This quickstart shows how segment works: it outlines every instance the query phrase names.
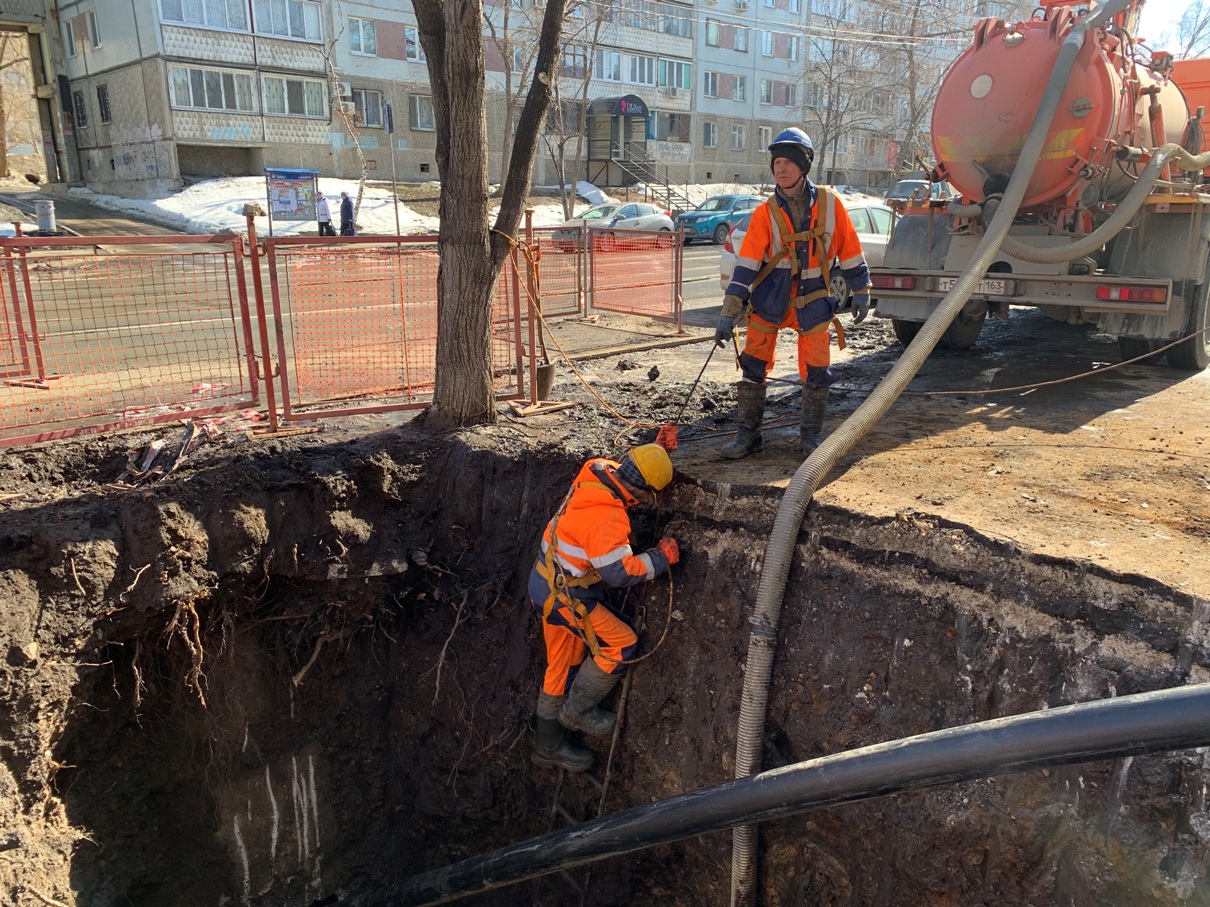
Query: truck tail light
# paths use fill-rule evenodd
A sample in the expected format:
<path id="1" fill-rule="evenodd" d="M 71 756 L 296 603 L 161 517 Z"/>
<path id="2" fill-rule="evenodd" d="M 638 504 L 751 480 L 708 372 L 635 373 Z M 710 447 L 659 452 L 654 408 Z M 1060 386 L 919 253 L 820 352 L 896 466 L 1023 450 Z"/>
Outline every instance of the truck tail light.
<path id="1" fill-rule="evenodd" d="M 904 275 L 887 275 L 873 274 L 871 276 L 872 284 L 875 289 L 885 289 L 914 290 L 916 286 L 916 277 Z"/>
<path id="2" fill-rule="evenodd" d="M 1146 303 L 1167 303 L 1167 290 L 1162 287 L 1135 287 L 1104 285 L 1096 288 L 1096 296 L 1098 300 Z"/>

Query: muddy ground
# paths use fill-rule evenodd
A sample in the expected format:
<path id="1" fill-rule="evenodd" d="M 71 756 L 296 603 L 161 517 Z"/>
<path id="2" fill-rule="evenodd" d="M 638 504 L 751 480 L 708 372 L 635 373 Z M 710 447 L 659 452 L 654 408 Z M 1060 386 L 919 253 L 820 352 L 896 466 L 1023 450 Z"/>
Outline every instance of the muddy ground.
<path id="1" fill-rule="evenodd" d="M 528 764 L 532 708 L 542 661 L 536 622 L 521 593 L 539 532 L 583 457 L 651 438 L 652 428 L 627 428 L 561 366 L 553 397 L 577 406 L 523 419 L 502 408 L 498 425 L 442 435 L 394 416 L 345 420 L 315 433 L 255 441 L 232 427 L 158 483 L 130 490 L 107 486 L 156 433 L 134 433 L 0 453 L 0 791 L 0 903 L 88 905 L 321 904 L 548 830 L 558 777 Z M 1042 384 L 1118 361 L 1112 340 L 1028 313 L 988 325 L 974 350 L 934 354 L 911 390 L 820 488 L 804 526 L 789 584 L 766 732 L 765 767 L 996 716 L 1206 679 L 1205 619 L 1210 587 L 1209 377 L 1138 364 L 1076 381 L 987 396 L 986 389 Z M 1006 777 L 779 820 L 762 829 L 761 902 L 774 905 L 1210 904 L 1203 753 L 1189 752 Z M 730 779 L 749 616 L 781 488 L 798 464 L 795 389 L 787 383 L 770 392 L 768 450 L 739 464 L 716 459 L 730 425 L 735 369 L 716 354 L 694 395 L 687 397 L 709 347 L 698 344 L 575 363 L 594 391 L 627 420 L 655 423 L 686 413 L 676 464 L 686 479 L 635 524 L 642 544 L 672 532 L 685 553 L 673 587 L 657 582 L 628 606 L 656 654 L 631 671 L 624 732 L 610 771 L 606 813 Z M 584 904 L 724 904 L 730 871 L 730 837 L 722 833 L 608 861 L 590 871 Z M 852 329 L 830 424 L 855 408 L 899 353 L 884 323 Z M 480 904 L 580 904 L 568 881 L 556 876 L 477 897 Z M 596 815 L 601 791 L 574 777 L 560 787 L 560 803 L 573 819 Z"/>

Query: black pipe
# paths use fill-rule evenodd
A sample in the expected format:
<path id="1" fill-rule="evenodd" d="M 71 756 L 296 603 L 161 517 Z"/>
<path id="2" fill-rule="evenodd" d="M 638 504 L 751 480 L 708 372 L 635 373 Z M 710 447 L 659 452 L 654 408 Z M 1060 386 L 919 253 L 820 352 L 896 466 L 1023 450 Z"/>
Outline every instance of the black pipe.
<path id="1" fill-rule="evenodd" d="M 1059 765 L 1210 745 L 1210 683 L 1057 708 L 948 729 L 812 760 L 672 797 L 471 858 L 341 902 L 349 907 L 408 907 L 442 903 L 599 860 L 744 824 L 793 815 L 822 807 L 906 791 Z"/>

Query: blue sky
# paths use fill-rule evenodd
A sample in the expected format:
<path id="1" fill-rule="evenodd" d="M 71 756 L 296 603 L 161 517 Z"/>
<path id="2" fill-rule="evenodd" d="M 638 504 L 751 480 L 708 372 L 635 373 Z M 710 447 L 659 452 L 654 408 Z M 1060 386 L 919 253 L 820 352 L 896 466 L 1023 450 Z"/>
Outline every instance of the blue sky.
<path id="1" fill-rule="evenodd" d="M 1182 13 L 1190 4 L 1189 0 L 1148 0 L 1144 7 L 1141 19 L 1140 30 L 1142 36 L 1146 38 L 1151 46 L 1155 47 L 1163 34 L 1168 31 L 1175 31 L 1175 26 Z"/>

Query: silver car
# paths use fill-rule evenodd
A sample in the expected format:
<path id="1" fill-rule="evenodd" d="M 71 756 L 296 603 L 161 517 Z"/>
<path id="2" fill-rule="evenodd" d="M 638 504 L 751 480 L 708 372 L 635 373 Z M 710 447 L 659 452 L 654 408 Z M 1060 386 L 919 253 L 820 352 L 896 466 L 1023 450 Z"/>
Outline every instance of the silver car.
<path id="1" fill-rule="evenodd" d="M 671 232 L 675 229 L 674 222 L 668 211 L 651 204 L 643 203 L 608 203 L 591 208 L 566 221 L 553 232 L 552 239 L 556 248 L 573 251 L 579 247 L 581 240 L 581 227 Z"/>
<path id="2" fill-rule="evenodd" d="M 877 200 L 846 198 L 843 203 L 858 234 L 868 265 L 872 268 L 882 265 L 892 222 L 892 211 L 888 206 Z M 724 292 L 729 287 L 737 256 L 747 230 L 751 215 L 748 215 L 735 226 L 724 243 L 720 266 L 720 282 Z M 832 295 L 838 299 L 842 309 L 847 305 L 849 293 L 848 287 L 842 275 L 838 271 L 832 274 L 831 283 Z"/>

